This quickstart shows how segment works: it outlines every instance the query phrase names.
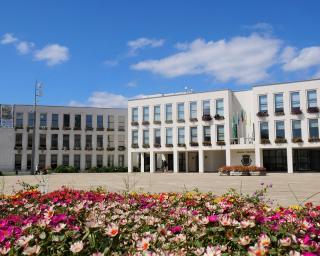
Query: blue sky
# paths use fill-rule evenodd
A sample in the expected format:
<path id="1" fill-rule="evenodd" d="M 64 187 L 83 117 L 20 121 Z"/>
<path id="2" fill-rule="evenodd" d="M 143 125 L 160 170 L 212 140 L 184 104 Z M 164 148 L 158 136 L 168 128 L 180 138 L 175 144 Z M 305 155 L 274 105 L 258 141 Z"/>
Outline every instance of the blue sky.
<path id="1" fill-rule="evenodd" d="M 320 24 L 320 2 L 316 0 L 304 1 L 293 0 L 271 1 L 197 1 L 193 0 L 183 1 L 164 0 L 160 1 L 67 1 L 57 0 L 53 1 L 33 0 L 25 1 L 5 0 L 0 2 L 0 103 L 32 104 L 33 86 L 37 78 L 44 83 L 44 93 L 40 104 L 58 105 L 124 106 L 127 99 L 141 95 L 181 91 L 187 86 L 195 91 L 201 91 L 228 88 L 236 90 L 244 89 L 256 84 L 308 79 L 320 77 L 320 34 L 317 29 Z"/>

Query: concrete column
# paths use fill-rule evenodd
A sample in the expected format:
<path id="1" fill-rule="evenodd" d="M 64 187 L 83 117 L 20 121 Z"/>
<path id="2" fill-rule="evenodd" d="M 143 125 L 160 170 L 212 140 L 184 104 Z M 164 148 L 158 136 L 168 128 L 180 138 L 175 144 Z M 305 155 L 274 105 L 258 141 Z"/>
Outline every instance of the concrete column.
<path id="1" fill-rule="evenodd" d="M 131 173 L 132 171 L 132 154 L 129 150 L 128 154 L 128 158 L 127 160 L 128 166 L 128 172 Z"/>
<path id="2" fill-rule="evenodd" d="M 204 171 L 204 152 L 203 150 L 199 150 L 198 152 L 199 168 L 199 173 L 203 173 Z"/>
<path id="3" fill-rule="evenodd" d="M 293 149 L 291 147 L 287 147 L 287 165 L 288 173 L 293 173 Z"/>
<path id="4" fill-rule="evenodd" d="M 143 174 L 144 170 L 144 153 L 140 153 L 140 170 Z"/>
<path id="5" fill-rule="evenodd" d="M 155 156 L 154 152 L 150 152 L 150 173 L 154 173 L 155 171 L 155 160 L 154 156 Z"/>
<path id="6" fill-rule="evenodd" d="M 178 156 L 178 151 L 176 150 L 174 150 L 173 155 L 173 162 L 174 160 L 173 171 L 174 173 L 178 173 L 179 172 L 179 168 L 178 159 L 179 161 Z"/>
<path id="7" fill-rule="evenodd" d="M 226 149 L 226 166 L 231 166 L 231 150 L 230 149 Z"/>
<path id="8" fill-rule="evenodd" d="M 263 166 L 261 155 L 261 151 L 259 147 L 258 149 L 256 146 L 255 150 L 255 154 L 256 166 L 261 167 Z"/>
<path id="9" fill-rule="evenodd" d="M 186 173 L 188 173 L 189 165 L 188 167 L 189 163 L 188 157 L 189 155 L 187 151 L 185 153 L 185 161 L 186 161 L 185 165 L 186 169 Z"/>

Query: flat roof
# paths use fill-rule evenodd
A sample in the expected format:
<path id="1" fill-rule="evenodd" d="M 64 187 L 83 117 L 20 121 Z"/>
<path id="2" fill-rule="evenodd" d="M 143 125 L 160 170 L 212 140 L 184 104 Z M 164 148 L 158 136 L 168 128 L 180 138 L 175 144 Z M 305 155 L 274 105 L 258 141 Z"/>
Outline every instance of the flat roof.
<path id="1" fill-rule="evenodd" d="M 84 108 L 93 109 L 97 109 L 116 110 L 127 110 L 127 108 L 111 108 L 101 107 L 83 106 L 70 106 L 52 105 L 37 105 L 37 107 L 41 107 L 56 108 Z M 0 105 L 10 105 L 17 106 L 34 107 L 34 105 L 28 104 L 1 104 L 0 102 Z"/>

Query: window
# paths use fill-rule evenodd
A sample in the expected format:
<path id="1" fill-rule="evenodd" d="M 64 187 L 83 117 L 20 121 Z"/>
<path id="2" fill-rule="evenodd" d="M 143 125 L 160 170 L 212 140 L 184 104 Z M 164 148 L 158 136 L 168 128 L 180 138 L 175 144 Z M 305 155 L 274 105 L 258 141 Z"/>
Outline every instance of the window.
<path id="1" fill-rule="evenodd" d="M 81 155 L 77 154 L 75 155 L 74 156 L 74 167 L 76 170 L 80 170 L 81 166 Z"/>
<path id="2" fill-rule="evenodd" d="M 197 133 L 197 127 L 191 127 L 190 130 L 190 142 L 192 143 L 196 143 L 198 142 Z"/>
<path id="3" fill-rule="evenodd" d="M 107 167 L 113 167 L 114 165 L 114 155 L 108 155 Z"/>
<path id="4" fill-rule="evenodd" d="M 99 169 L 100 168 L 103 166 L 103 155 L 97 155 L 96 158 L 96 165 Z"/>
<path id="5" fill-rule="evenodd" d="M 138 144 L 138 131 L 137 130 L 133 130 L 132 133 L 132 144 Z"/>
<path id="6" fill-rule="evenodd" d="M 92 115 L 86 115 L 86 128 L 88 129 L 92 129 Z"/>
<path id="7" fill-rule="evenodd" d="M 290 94 L 291 100 L 291 109 L 300 109 L 300 97 L 299 92 L 293 92 Z"/>
<path id="8" fill-rule="evenodd" d="M 197 102 L 191 102 L 190 105 L 190 118 L 197 118 Z"/>
<path id="9" fill-rule="evenodd" d="M 210 101 L 209 100 L 205 100 L 204 102 L 203 100 L 203 115 L 210 115 Z"/>
<path id="10" fill-rule="evenodd" d="M 222 99 L 217 99 L 216 102 L 216 114 L 220 116 L 224 116 L 224 100 Z"/>
<path id="11" fill-rule="evenodd" d="M 307 92 L 308 108 L 317 107 L 317 94 L 316 90 L 311 90 L 307 91 Z"/>
<path id="12" fill-rule="evenodd" d="M 46 164 L 46 155 L 44 154 L 40 154 L 39 157 L 39 168 L 41 168 L 41 169 L 45 168 Z"/>
<path id="13" fill-rule="evenodd" d="M 90 155 L 85 155 L 85 169 L 90 169 L 92 166 L 92 156 Z"/>
<path id="14" fill-rule="evenodd" d="M 15 154 L 15 170 L 21 170 L 22 155 L 20 154 Z"/>
<path id="15" fill-rule="evenodd" d="M 23 134 L 21 133 L 16 133 L 15 138 L 15 147 L 17 147 L 22 148 L 22 142 Z"/>
<path id="16" fill-rule="evenodd" d="M 58 134 L 51 134 L 51 150 L 59 149 L 58 148 Z"/>
<path id="17" fill-rule="evenodd" d="M 69 166 L 69 155 L 67 154 L 63 154 L 62 161 L 62 165 L 65 166 Z"/>
<path id="18" fill-rule="evenodd" d="M 70 128 L 70 114 L 64 114 L 63 117 L 63 127 L 66 128 Z"/>
<path id="19" fill-rule="evenodd" d="M 102 149 L 103 147 L 103 135 L 97 135 L 97 148 L 98 148 Z"/>
<path id="20" fill-rule="evenodd" d="M 260 95 L 259 98 L 259 111 L 262 112 L 268 112 L 267 97 L 267 95 Z"/>
<path id="21" fill-rule="evenodd" d="M 147 106 L 143 107 L 143 121 L 149 121 L 149 108 L 150 107 Z"/>
<path id="22" fill-rule="evenodd" d="M 309 137 L 312 138 L 319 138 L 319 134 L 318 119 L 309 119 Z"/>
<path id="23" fill-rule="evenodd" d="M 46 134 L 40 134 L 39 145 L 40 149 L 46 149 Z"/>
<path id="24" fill-rule="evenodd" d="M 161 112 L 160 107 L 158 104 L 158 106 L 154 106 L 154 121 L 160 121 L 161 116 L 160 118 L 160 110 Z"/>
<path id="25" fill-rule="evenodd" d="M 278 93 L 274 95 L 275 111 L 276 112 L 283 112 L 284 109 L 283 104 L 283 95 L 282 93 Z"/>
<path id="26" fill-rule="evenodd" d="M 103 115 L 97 115 L 97 129 L 101 129 L 99 130 L 103 129 L 104 126 L 103 121 Z"/>
<path id="27" fill-rule="evenodd" d="M 299 120 L 292 120 L 292 138 L 300 138 L 302 137 L 301 128 L 301 121 Z"/>
<path id="28" fill-rule="evenodd" d="M 34 126 L 34 113 L 33 112 L 29 112 L 28 115 L 28 126 L 29 128 L 33 128 Z"/>
<path id="29" fill-rule="evenodd" d="M 160 145 L 161 145 L 161 130 L 159 129 L 155 129 L 154 132 L 154 143 Z"/>
<path id="30" fill-rule="evenodd" d="M 74 137 L 74 149 L 76 150 L 80 150 L 81 148 L 81 135 L 79 134 L 75 134 Z"/>
<path id="31" fill-rule="evenodd" d="M 204 136 L 203 138 L 205 142 L 211 142 L 211 130 L 210 126 L 204 126 L 203 129 L 203 136 Z"/>
<path id="32" fill-rule="evenodd" d="M 85 144 L 87 149 L 92 149 L 92 135 L 86 135 L 86 144 Z"/>
<path id="33" fill-rule="evenodd" d="M 184 120 L 185 116 L 184 118 L 184 103 L 180 103 L 177 105 L 178 113 L 178 120 Z"/>
<path id="34" fill-rule="evenodd" d="M 47 113 L 40 113 L 40 127 L 47 127 Z"/>
<path id="35" fill-rule="evenodd" d="M 225 140 L 224 135 L 224 125 L 217 125 L 217 141 L 223 141 Z"/>
<path id="36" fill-rule="evenodd" d="M 148 145 L 149 145 L 149 130 L 143 130 L 143 144 Z"/>
<path id="37" fill-rule="evenodd" d="M 32 155 L 31 154 L 27 154 L 27 170 L 31 170 L 32 160 Z"/>
<path id="38" fill-rule="evenodd" d="M 121 131 L 125 131 L 125 116 L 118 116 L 118 130 Z"/>
<path id="39" fill-rule="evenodd" d="M 125 145 L 125 135 L 118 135 L 118 145 L 122 147 L 126 146 Z"/>
<path id="40" fill-rule="evenodd" d="M 51 168 L 53 169 L 57 168 L 57 154 L 52 154 L 51 157 Z"/>
<path id="41" fill-rule="evenodd" d="M 121 155 L 118 155 L 118 166 L 120 167 L 124 167 L 125 157 L 122 153 Z"/>
<path id="42" fill-rule="evenodd" d="M 74 129 L 77 130 L 81 130 L 81 116 L 82 115 L 79 114 L 75 115 L 75 120 Z"/>
<path id="43" fill-rule="evenodd" d="M 15 126 L 18 128 L 23 128 L 23 113 L 19 112 L 17 113 L 16 114 L 16 122 Z"/>
<path id="44" fill-rule="evenodd" d="M 166 120 L 167 121 L 172 121 L 172 104 L 166 104 L 165 106 Z"/>
<path id="45" fill-rule="evenodd" d="M 269 139 L 268 123 L 269 122 L 261 122 L 260 125 L 260 138 L 263 139 Z"/>
<path id="46" fill-rule="evenodd" d="M 114 116 L 112 115 L 108 115 L 108 128 L 106 128 L 110 131 L 113 131 L 114 129 Z"/>
<path id="47" fill-rule="evenodd" d="M 59 128 L 59 115 L 57 114 L 52 114 L 51 127 L 52 128 L 56 129 Z"/>
<path id="48" fill-rule="evenodd" d="M 113 148 L 114 146 L 114 135 L 109 135 L 107 136 L 108 144 L 108 148 Z"/>
<path id="49" fill-rule="evenodd" d="M 138 108 L 132 108 L 132 121 L 134 122 L 138 122 Z"/>
<path id="50" fill-rule="evenodd" d="M 69 148 L 69 135 L 68 134 L 64 134 L 63 137 L 63 148 L 64 150 L 68 150 Z"/>
<path id="51" fill-rule="evenodd" d="M 183 145 L 181 144 L 185 144 L 185 128 L 181 127 L 182 128 L 178 128 L 178 144 Z"/>
<path id="52" fill-rule="evenodd" d="M 28 149 L 32 149 L 33 141 L 33 134 L 29 133 L 28 136 L 28 140 L 27 147 Z"/>
<path id="53" fill-rule="evenodd" d="M 172 128 L 166 128 L 166 144 L 173 144 L 172 137 Z"/>
<path id="54" fill-rule="evenodd" d="M 285 137 L 285 130 L 284 121 L 276 121 L 275 125 L 276 127 L 276 138 L 279 139 L 284 139 Z"/>

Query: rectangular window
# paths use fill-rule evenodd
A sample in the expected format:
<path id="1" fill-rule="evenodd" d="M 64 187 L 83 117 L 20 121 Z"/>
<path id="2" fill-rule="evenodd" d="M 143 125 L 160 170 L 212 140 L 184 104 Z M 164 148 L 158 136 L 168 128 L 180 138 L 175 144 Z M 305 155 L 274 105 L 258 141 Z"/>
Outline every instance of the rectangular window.
<path id="1" fill-rule="evenodd" d="M 97 115 L 97 129 L 102 130 L 104 128 L 103 119 L 103 115 Z"/>
<path id="2" fill-rule="evenodd" d="M 27 147 L 28 149 L 32 149 L 33 141 L 33 135 L 34 134 L 30 133 L 28 135 L 28 140 Z"/>
<path id="3" fill-rule="evenodd" d="M 70 147 L 69 142 L 69 135 L 68 134 L 64 134 L 63 137 L 63 149 L 65 150 L 69 150 L 69 145 Z"/>
<path id="4" fill-rule="evenodd" d="M 259 111 L 262 112 L 268 112 L 267 97 L 267 95 L 260 95 L 259 98 Z"/>
<path id="5" fill-rule="evenodd" d="M 132 121 L 134 122 L 138 122 L 138 108 L 132 108 Z"/>
<path id="6" fill-rule="evenodd" d="M 118 155 L 118 166 L 120 167 L 124 167 L 125 160 L 125 156 L 122 154 L 120 155 Z"/>
<path id="7" fill-rule="evenodd" d="M 190 102 L 190 118 L 197 118 L 197 102 Z"/>
<path id="8" fill-rule="evenodd" d="M 81 116 L 82 115 L 79 114 L 75 115 L 75 119 L 74 128 L 76 130 L 81 130 Z"/>
<path id="9" fill-rule="evenodd" d="M 185 128 L 181 127 L 179 128 L 178 129 L 178 144 L 183 145 L 181 144 L 185 144 Z"/>
<path id="10" fill-rule="evenodd" d="M 52 114 L 51 127 L 51 128 L 58 129 L 59 127 L 59 114 Z"/>
<path id="11" fill-rule="evenodd" d="M 125 131 L 125 116 L 118 116 L 118 130 L 121 131 Z"/>
<path id="12" fill-rule="evenodd" d="M 185 116 L 184 118 L 184 103 L 180 103 L 177 105 L 178 113 L 178 120 L 184 120 Z"/>
<path id="13" fill-rule="evenodd" d="M 107 137 L 108 143 L 107 147 L 110 148 L 114 148 L 115 144 L 114 143 L 114 135 L 108 135 Z"/>
<path id="14" fill-rule="evenodd" d="M 143 121 L 149 121 L 149 108 L 150 107 L 147 106 L 143 107 Z"/>
<path id="15" fill-rule="evenodd" d="M 132 133 L 132 144 L 138 144 L 138 131 L 137 130 L 133 130 Z"/>
<path id="16" fill-rule="evenodd" d="M 269 133 L 268 126 L 268 122 L 261 122 L 260 125 L 260 138 L 263 139 L 269 139 Z"/>
<path id="17" fill-rule="evenodd" d="M 57 168 L 57 162 L 58 164 L 57 158 L 57 154 L 52 154 L 51 157 L 51 168 L 53 169 Z"/>
<path id="18" fill-rule="evenodd" d="M 40 134 L 39 145 L 40 149 L 46 149 L 46 134 Z"/>
<path id="19" fill-rule="evenodd" d="M 86 115 L 86 128 L 88 129 L 92 129 L 92 115 Z"/>
<path id="20" fill-rule="evenodd" d="M 276 112 L 282 112 L 284 111 L 283 100 L 283 93 L 278 93 L 274 95 L 275 111 Z"/>
<path id="21" fill-rule="evenodd" d="M 17 113 L 16 114 L 16 122 L 15 126 L 18 128 L 23 128 L 23 113 L 19 112 Z"/>
<path id="22" fill-rule="evenodd" d="M 108 115 L 108 125 L 107 129 L 110 131 L 113 131 L 114 129 L 114 116 L 112 115 Z"/>
<path id="23" fill-rule="evenodd" d="M 86 148 L 88 149 L 92 149 L 92 135 L 86 135 Z"/>
<path id="24" fill-rule="evenodd" d="M 166 144 L 173 144 L 172 135 L 172 128 L 166 128 Z"/>
<path id="25" fill-rule="evenodd" d="M 42 169 L 46 167 L 46 155 L 44 154 L 40 154 L 39 157 L 39 168 Z"/>
<path id="26" fill-rule="evenodd" d="M 172 104 L 166 104 L 165 107 L 166 121 L 172 121 Z"/>
<path id="27" fill-rule="evenodd" d="M 91 169 L 92 165 L 92 156 L 90 155 L 85 155 L 85 169 Z"/>
<path id="28" fill-rule="evenodd" d="M 225 140 L 224 135 L 224 125 L 217 125 L 217 141 L 223 141 Z"/>
<path id="29" fill-rule="evenodd" d="M 47 113 L 40 113 L 40 128 L 46 128 L 47 126 Z"/>
<path id="30" fill-rule="evenodd" d="M 103 149 L 103 135 L 97 135 L 97 148 L 102 149 Z"/>
<path id="31" fill-rule="evenodd" d="M 23 141 L 22 137 L 23 139 L 23 134 L 21 133 L 16 133 L 15 138 L 15 147 L 22 148 L 22 139 Z"/>
<path id="32" fill-rule="evenodd" d="M 108 155 L 107 167 L 114 167 L 114 155 Z"/>
<path id="33" fill-rule="evenodd" d="M 15 154 L 15 170 L 21 170 L 22 155 L 20 154 Z"/>
<path id="34" fill-rule="evenodd" d="M 210 115 L 210 101 L 209 100 L 205 100 L 204 102 L 203 100 L 203 115 Z"/>
<path id="35" fill-rule="evenodd" d="M 34 113 L 33 112 L 29 112 L 28 115 L 28 126 L 29 128 L 33 128 L 34 126 Z"/>
<path id="36" fill-rule="evenodd" d="M 27 170 L 31 170 L 32 159 L 32 155 L 31 154 L 27 154 Z"/>
<path id="37" fill-rule="evenodd" d="M 318 119 L 309 119 L 309 137 L 312 138 L 319 138 L 319 130 Z"/>
<path id="38" fill-rule="evenodd" d="M 216 102 L 216 114 L 220 116 L 224 116 L 224 100 L 222 99 L 217 99 Z"/>
<path id="39" fill-rule="evenodd" d="M 302 138 L 301 125 L 301 121 L 299 120 L 292 120 L 292 136 L 293 140 L 295 138 Z"/>
<path id="40" fill-rule="evenodd" d="M 209 126 L 204 126 L 203 129 L 203 138 L 205 142 L 211 142 L 211 127 Z"/>
<path id="41" fill-rule="evenodd" d="M 103 155 L 97 155 L 96 158 L 96 166 L 99 168 L 103 167 Z"/>
<path id="42" fill-rule="evenodd" d="M 81 150 L 81 135 L 79 134 L 75 134 L 74 137 L 74 149 L 77 150 Z"/>
<path id="43" fill-rule="evenodd" d="M 62 165 L 65 166 L 69 166 L 69 155 L 67 154 L 63 154 L 62 161 Z"/>
<path id="44" fill-rule="evenodd" d="M 75 155 L 74 156 L 74 167 L 76 170 L 80 170 L 81 166 L 81 155 L 77 154 Z"/>
<path id="45" fill-rule="evenodd" d="M 276 127 L 276 138 L 279 139 L 284 139 L 285 137 L 285 128 L 284 121 L 276 121 L 275 125 Z"/>
<path id="46" fill-rule="evenodd" d="M 68 129 L 69 127 L 70 129 L 70 114 L 64 114 L 63 117 L 63 127 Z"/>
<path id="47" fill-rule="evenodd" d="M 58 148 L 58 134 L 51 134 L 51 150 L 57 150 Z"/>
<path id="48" fill-rule="evenodd" d="M 125 145 L 125 135 L 118 135 L 118 146 L 124 147 Z"/>
<path id="49" fill-rule="evenodd" d="M 310 90 L 308 91 L 307 92 L 308 108 L 318 107 L 317 106 L 317 91 L 315 90 Z"/>
<path id="50" fill-rule="evenodd" d="M 159 105 L 155 106 L 154 107 L 154 121 L 160 121 L 161 119 L 160 114 L 161 116 L 160 112 L 161 110 Z"/>
<path id="51" fill-rule="evenodd" d="M 190 127 L 190 142 L 193 143 L 197 143 L 198 141 L 197 131 L 197 127 Z"/>
<path id="52" fill-rule="evenodd" d="M 148 145 L 149 145 L 149 130 L 143 130 L 143 144 Z"/>
<path id="53" fill-rule="evenodd" d="M 161 144 L 161 130 L 159 129 L 155 129 L 154 132 L 154 144 L 162 145 Z"/>
<path id="54" fill-rule="evenodd" d="M 290 94 L 291 102 L 291 108 L 292 110 L 296 109 L 300 109 L 300 96 L 299 92 L 293 92 Z"/>

